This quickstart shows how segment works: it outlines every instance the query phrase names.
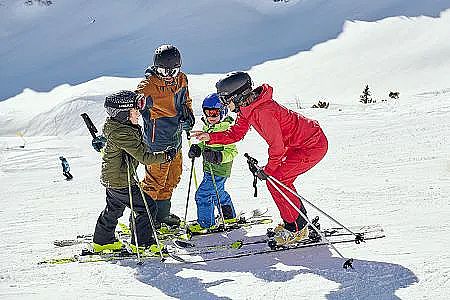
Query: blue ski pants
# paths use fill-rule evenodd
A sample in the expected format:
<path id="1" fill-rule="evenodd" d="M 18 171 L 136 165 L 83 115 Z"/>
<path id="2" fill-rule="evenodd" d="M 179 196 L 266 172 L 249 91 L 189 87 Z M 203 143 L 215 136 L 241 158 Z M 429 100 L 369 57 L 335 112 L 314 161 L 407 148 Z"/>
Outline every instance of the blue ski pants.
<path id="1" fill-rule="evenodd" d="M 201 183 L 196 191 L 195 198 L 197 206 L 197 210 L 198 222 L 200 226 L 204 228 L 208 228 L 215 224 L 214 208 L 218 205 L 216 190 L 214 186 L 211 174 L 205 172 Z M 236 216 L 234 208 L 229 193 L 225 191 L 225 184 L 227 177 L 218 176 L 214 176 L 215 181 L 222 208 L 222 211 L 226 211 L 231 212 L 232 216 L 223 214 L 225 218 L 233 218 Z"/>

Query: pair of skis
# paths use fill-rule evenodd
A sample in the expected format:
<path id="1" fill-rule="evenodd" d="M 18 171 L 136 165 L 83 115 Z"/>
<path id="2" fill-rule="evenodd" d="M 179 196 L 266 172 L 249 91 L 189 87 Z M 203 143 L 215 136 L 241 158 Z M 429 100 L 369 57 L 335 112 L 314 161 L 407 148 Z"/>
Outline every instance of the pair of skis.
<path id="1" fill-rule="evenodd" d="M 327 237 L 327 241 L 319 240 L 316 238 L 305 239 L 298 243 L 271 249 L 268 244 L 271 239 L 267 235 L 249 238 L 245 240 L 239 240 L 224 242 L 219 242 L 214 244 L 200 246 L 194 241 L 186 241 L 174 240 L 173 243 L 166 246 L 162 253 L 164 257 L 169 257 L 176 261 L 183 263 L 197 263 L 238 258 L 252 256 L 319 246 L 325 246 L 330 243 L 334 244 L 345 243 L 354 243 L 356 238 L 341 227 L 333 227 L 322 230 L 322 233 Z M 83 255 L 76 255 L 68 257 L 50 259 L 40 262 L 42 264 L 62 264 L 74 262 L 86 263 L 91 262 L 114 261 L 130 259 L 135 259 L 135 254 L 122 251 L 117 252 Z M 364 237 L 364 241 L 378 239 L 385 237 L 384 231 L 381 225 L 371 225 L 367 226 L 358 226 L 350 227 L 353 231 Z M 161 257 L 159 253 L 145 253 L 140 257 L 143 261 L 156 259 Z"/>
<path id="2" fill-rule="evenodd" d="M 176 260 L 185 263 L 195 263 L 243 257 L 304 248 L 322 246 L 330 244 L 349 243 L 356 242 L 354 235 L 348 232 L 343 227 L 332 227 L 321 231 L 327 237 L 327 241 L 320 240 L 317 235 L 289 245 L 273 247 L 269 245 L 272 240 L 268 235 L 256 237 L 251 239 L 231 241 L 223 243 L 199 246 L 193 242 L 174 240 L 172 245 L 168 245 L 167 249 L 170 256 Z M 350 227 L 352 231 L 364 237 L 364 241 L 368 240 L 377 239 L 385 237 L 384 231 L 381 225 L 367 225 L 365 226 L 356 226 Z"/>
<path id="3" fill-rule="evenodd" d="M 249 212 L 240 213 L 237 217 L 237 222 L 235 223 L 227 224 L 226 227 L 221 227 L 217 230 L 210 230 L 207 234 L 215 233 L 232 230 L 244 227 L 248 227 L 261 224 L 269 224 L 273 222 L 272 218 L 267 215 L 268 209 L 262 210 L 256 209 Z M 93 234 L 81 234 L 72 239 L 55 240 L 53 244 L 58 247 L 67 247 L 82 244 L 86 244 L 92 242 Z M 158 230 L 158 237 L 163 240 L 166 240 L 172 238 L 177 238 L 182 232 L 182 226 L 174 228 L 164 226 Z M 122 223 L 118 223 L 118 228 L 116 231 L 116 237 L 120 240 L 124 240 L 129 239 L 131 234 L 130 229 L 128 226 Z"/>
<path id="4" fill-rule="evenodd" d="M 130 254 L 123 251 L 118 251 L 110 253 L 90 254 L 83 255 L 77 254 L 69 257 L 53 258 L 42 261 L 40 264 L 61 264 L 73 262 L 85 262 L 108 261 L 128 259 L 135 258 L 135 254 Z M 227 224 L 226 227 L 218 227 L 223 230 L 211 231 L 205 234 L 210 234 L 234 230 L 236 229 L 250 227 L 254 225 L 266 224 L 274 222 L 271 218 L 267 216 L 268 209 L 264 210 L 255 210 L 239 214 L 237 218 L 238 222 L 231 224 Z M 92 242 L 93 234 L 82 234 L 73 239 L 54 240 L 53 244 L 58 247 L 69 247 L 82 244 L 88 244 Z M 158 235 L 163 240 L 168 240 L 180 237 L 182 235 L 182 231 L 181 227 L 175 229 L 167 227 L 163 227 Z M 127 243 L 131 236 L 130 228 L 124 224 L 119 223 L 116 233 L 116 237 L 123 242 Z M 151 258 L 160 257 L 149 253 L 140 256 L 145 260 Z M 168 256 L 167 250 L 162 252 L 164 256 Z"/>

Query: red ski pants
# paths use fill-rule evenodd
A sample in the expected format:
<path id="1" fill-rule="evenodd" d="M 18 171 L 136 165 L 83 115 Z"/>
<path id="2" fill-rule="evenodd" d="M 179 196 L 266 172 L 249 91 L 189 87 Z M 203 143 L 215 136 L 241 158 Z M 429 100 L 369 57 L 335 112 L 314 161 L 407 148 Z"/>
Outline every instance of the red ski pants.
<path id="1" fill-rule="evenodd" d="M 319 162 L 326 154 L 328 147 L 328 142 L 325 136 L 321 130 L 316 143 L 296 148 L 289 148 L 286 153 L 286 158 L 273 174 L 270 174 L 295 192 L 296 190 L 293 184 L 297 177 L 309 170 Z M 280 212 L 281 218 L 288 223 L 293 223 L 298 218 L 299 214 L 275 188 L 268 180 L 266 181 L 267 187 L 273 198 Z M 292 203 L 299 208 L 300 208 L 302 204 L 299 198 L 294 195 L 281 186 L 278 187 L 288 196 Z"/>

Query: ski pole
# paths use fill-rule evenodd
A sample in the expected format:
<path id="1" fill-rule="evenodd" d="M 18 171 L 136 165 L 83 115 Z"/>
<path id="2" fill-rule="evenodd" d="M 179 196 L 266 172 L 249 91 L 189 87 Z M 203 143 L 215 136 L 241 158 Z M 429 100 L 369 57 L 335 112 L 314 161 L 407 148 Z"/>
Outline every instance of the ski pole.
<path id="1" fill-rule="evenodd" d="M 187 232 L 187 218 L 188 206 L 190 195 L 190 189 L 191 189 L 193 173 L 195 172 L 194 167 L 194 162 L 195 158 L 194 156 L 191 160 L 191 165 L 189 182 L 188 187 L 187 197 L 185 211 L 184 217 L 185 223 L 185 228 Z"/>
<path id="2" fill-rule="evenodd" d="M 128 159 L 128 158 L 127 154 L 125 158 L 127 166 L 127 170 L 128 186 L 130 203 L 131 215 L 134 236 L 135 238 L 135 244 L 137 251 L 136 251 L 138 262 L 138 264 L 142 264 L 141 258 L 140 257 L 138 244 L 137 233 L 136 224 L 133 206 L 133 200 L 131 186 L 130 166 Z"/>
<path id="3" fill-rule="evenodd" d="M 359 244 L 360 242 L 364 241 L 364 239 L 362 235 L 355 233 L 351 230 L 336 220 L 328 214 L 319 208 L 290 188 L 272 176 L 269 176 L 269 178 L 287 190 L 304 202 L 308 203 L 310 205 L 323 214 L 331 220 L 355 236 L 355 243 Z"/>
<path id="4" fill-rule="evenodd" d="M 353 258 L 348 259 L 343 256 L 337 249 L 325 236 L 307 217 L 298 207 L 294 205 L 287 195 L 280 189 L 280 187 L 275 184 L 274 181 L 270 175 L 267 179 L 270 184 L 282 195 L 285 199 L 300 215 L 320 236 L 340 257 L 346 260 L 343 266 L 344 269 L 351 268 L 353 268 L 352 264 L 353 260 Z"/>
<path id="5" fill-rule="evenodd" d="M 359 234 L 355 233 L 351 230 L 336 220 L 328 214 L 309 201 L 287 186 L 272 176 L 267 176 L 270 178 L 275 182 L 297 197 L 303 202 L 307 203 L 320 212 L 328 218 L 355 236 L 355 243 L 358 244 L 364 240 L 363 236 Z M 247 159 L 248 164 L 253 166 L 257 169 L 262 169 L 257 165 L 258 161 L 250 156 L 246 152 L 244 155 Z"/>
<path id="6" fill-rule="evenodd" d="M 225 229 L 225 220 L 223 214 L 220 198 L 218 191 L 218 189 L 215 180 L 214 174 L 211 163 L 208 163 L 209 169 L 211 174 L 213 185 L 214 186 L 217 199 L 218 203 L 219 216 L 220 216 L 222 223 Z"/>
<path id="7" fill-rule="evenodd" d="M 141 183 L 140 182 L 139 178 L 135 169 L 133 169 L 134 175 L 138 183 L 138 185 L 141 195 L 143 201 L 147 212 L 150 223 L 150 226 L 152 230 L 153 234 L 153 236 L 156 242 L 158 247 L 161 260 L 159 261 L 164 262 L 166 258 L 163 257 L 161 245 L 158 236 L 157 236 L 155 224 L 149 208 L 142 188 L 139 183 Z"/>
<path id="8" fill-rule="evenodd" d="M 198 189 L 198 183 L 196 173 L 195 167 L 193 165 L 191 171 L 192 172 L 193 172 L 194 181 L 196 189 Z M 190 148 L 192 144 L 189 136 L 188 141 L 189 148 Z"/>

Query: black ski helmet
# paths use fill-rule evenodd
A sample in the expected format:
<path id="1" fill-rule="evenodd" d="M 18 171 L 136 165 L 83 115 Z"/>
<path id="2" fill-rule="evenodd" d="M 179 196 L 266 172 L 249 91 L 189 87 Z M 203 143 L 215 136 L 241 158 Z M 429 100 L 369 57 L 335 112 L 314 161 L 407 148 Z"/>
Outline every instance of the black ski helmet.
<path id="1" fill-rule="evenodd" d="M 237 108 L 242 105 L 244 100 L 246 100 L 252 91 L 252 81 L 250 76 L 245 72 L 239 71 L 228 74 L 225 78 L 218 81 L 216 84 L 217 93 L 223 105 L 227 105 L 231 102 L 233 102 Z"/>
<path id="2" fill-rule="evenodd" d="M 122 123 L 128 121 L 129 115 L 129 111 L 133 108 L 137 108 L 137 104 L 138 100 L 137 94 L 132 91 L 122 90 L 106 97 L 105 99 L 104 106 L 108 115 L 113 118 Z"/>
<path id="3" fill-rule="evenodd" d="M 153 67 L 159 67 L 169 69 L 180 68 L 181 66 L 181 55 L 179 51 L 175 46 L 168 44 L 164 44 L 155 49 L 153 60 Z"/>

